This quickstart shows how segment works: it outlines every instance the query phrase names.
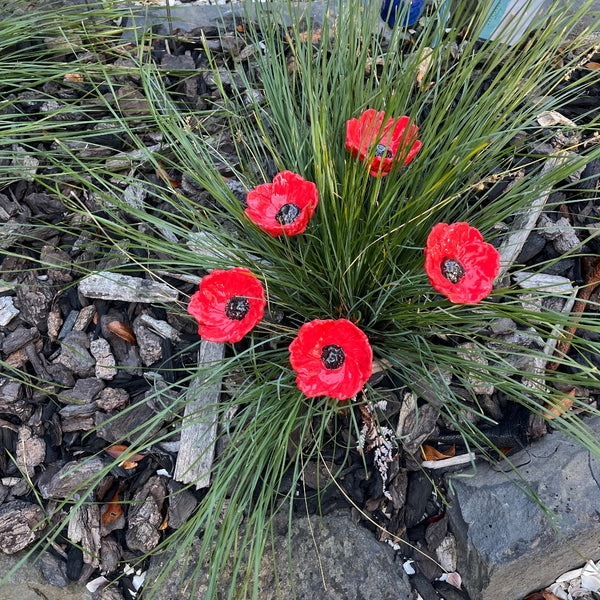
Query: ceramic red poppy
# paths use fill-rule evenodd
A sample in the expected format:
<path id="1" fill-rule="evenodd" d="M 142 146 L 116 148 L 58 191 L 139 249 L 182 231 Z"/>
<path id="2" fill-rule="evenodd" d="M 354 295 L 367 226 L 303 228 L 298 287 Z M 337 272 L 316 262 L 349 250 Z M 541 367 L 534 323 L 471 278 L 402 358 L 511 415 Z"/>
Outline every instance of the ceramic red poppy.
<path id="1" fill-rule="evenodd" d="M 500 265 L 499 253 L 491 244 L 484 242 L 481 233 L 475 228 L 469 226 L 465 221 L 449 225 L 444 223 L 435 224 L 430 233 L 425 250 L 425 268 L 432 286 L 455 303 L 474 304 L 488 296 L 492 289 L 492 284 L 499 271 Z"/>
<path id="2" fill-rule="evenodd" d="M 253 273 L 247 269 L 241 268 L 234 268 L 230 270 L 215 270 L 201 280 L 199 290 L 192 296 L 187 310 L 196 320 L 199 324 L 198 333 L 205 340 L 217 342 L 238 342 L 262 319 L 266 303 L 263 286 Z"/>
<path id="3" fill-rule="evenodd" d="M 373 353 L 367 337 L 356 325 L 346 319 L 330 320 L 314 320 L 303 325 L 290 347 L 290 362 L 297 375 L 296 381 L 299 388 L 307 397 L 328 396 L 342 400 L 355 396 L 362 388 L 371 375 L 372 369 Z"/>
<path id="4" fill-rule="evenodd" d="M 309 220 L 313 215 L 318 202 L 318 195 L 316 185 L 289 171 L 283 171 L 275 176 L 273 182 L 260 185 L 248 193 L 246 215 L 259 227 L 272 236 L 277 237 L 283 235 L 291 236 L 302 233 L 305 229 Z"/>
<path id="5" fill-rule="evenodd" d="M 384 123 L 385 113 L 369 109 L 357 119 L 349 119 L 346 124 L 346 148 L 354 157 L 365 163 L 371 175 L 376 176 L 386 176 L 390 171 L 394 161 L 407 165 L 412 160 L 421 147 L 421 142 L 417 140 L 418 127 L 410 122 L 408 116 L 403 116 L 398 119 L 390 118 Z"/>

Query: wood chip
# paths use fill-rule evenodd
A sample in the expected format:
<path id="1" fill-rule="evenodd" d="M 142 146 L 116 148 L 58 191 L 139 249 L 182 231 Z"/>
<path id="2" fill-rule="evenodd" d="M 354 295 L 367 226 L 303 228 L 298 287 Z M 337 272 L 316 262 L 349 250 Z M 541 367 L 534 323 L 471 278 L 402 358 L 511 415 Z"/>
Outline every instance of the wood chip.
<path id="1" fill-rule="evenodd" d="M 0 507 L 0 551 L 9 554 L 13 554 L 25 548 L 32 542 L 39 538 L 45 528 L 45 517 L 44 510 L 38 505 L 18 500 L 7 503 Z"/>
<path id="2" fill-rule="evenodd" d="M 76 544 L 80 544 L 83 551 L 83 559 L 84 563 L 89 564 L 96 568 L 100 566 L 99 560 L 101 543 L 100 532 L 100 508 L 98 504 L 87 504 L 78 507 L 72 514 L 68 524 L 68 537 L 70 541 Z"/>

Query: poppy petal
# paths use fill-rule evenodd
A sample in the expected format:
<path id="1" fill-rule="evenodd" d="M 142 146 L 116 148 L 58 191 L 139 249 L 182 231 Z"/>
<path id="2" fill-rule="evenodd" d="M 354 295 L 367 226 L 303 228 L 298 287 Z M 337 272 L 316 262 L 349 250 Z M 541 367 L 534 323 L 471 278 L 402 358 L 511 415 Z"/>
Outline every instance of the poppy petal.
<path id="1" fill-rule="evenodd" d="M 484 242 L 481 233 L 475 228 L 464 222 L 460 222 L 449 225 L 440 222 L 433 227 L 428 238 L 425 250 L 425 268 L 431 284 L 436 290 L 447 296 L 449 300 L 455 303 L 465 303 L 472 304 L 477 303 L 491 293 L 493 282 L 499 271 L 500 266 L 499 253 L 491 244 Z M 456 283 L 451 281 L 444 275 L 444 263 L 449 259 L 457 261 L 464 272 Z"/>
<path id="2" fill-rule="evenodd" d="M 364 163 L 372 176 L 386 176 L 390 171 L 394 162 L 401 159 L 403 165 L 409 164 L 421 147 L 421 142 L 417 140 L 418 127 L 410 122 L 409 117 L 403 116 L 398 119 L 390 118 L 384 123 L 385 112 L 368 109 L 357 119 L 349 119 L 346 124 L 346 147 L 352 156 Z M 375 145 L 386 149 L 386 156 L 371 155 Z"/>
<path id="3" fill-rule="evenodd" d="M 247 194 L 247 208 L 245 212 L 246 216 L 261 229 L 273 237 L 284 235 L 290 236 L 304 232 L 309 220 L 313 215 L 318 202 L 318 194 L 315 184 L 290 171 L 284 171 L 276 175 L 272 183 L 268 183 L 257 186 Z M 294 206 L 283 215 L 280 211 L 285 210 L 286 205 Z"/>
<path id="4" fill-rule="evenodd" d="M 367 336 L 350 321 L 343 319 L 336 320 L 314 320 L 303 325 L 290 347 L 290 361 L 297 375 L 296 381 L 299 389 L 308 397 L 313 397 L 327 395 L 341 400 L 350 398 L 357 394 L 371 375 L 373 355 Z M 343 353 L 343 358 L 339 368 L 326 367 L 322 355 L 329 347 L 334 347 Z"/>
<path id="5" fill-rule="evenodd" d="M 241 268 L 236 268 L 229 270 L 215 270 L 204 277 L 200 283 L 199 289 L 191 298 L 188 307 L 188 312 L 195 318 L 199 325 L 198 332 L 204 340 L 218 342 L 238 342 L 262 319 L 266 303 L 263 286 L 253 273 L 247 269 Z M 241 303 L 242 308 L 236 313 L 230 313 L 229 303 L 236 300 Z"/>

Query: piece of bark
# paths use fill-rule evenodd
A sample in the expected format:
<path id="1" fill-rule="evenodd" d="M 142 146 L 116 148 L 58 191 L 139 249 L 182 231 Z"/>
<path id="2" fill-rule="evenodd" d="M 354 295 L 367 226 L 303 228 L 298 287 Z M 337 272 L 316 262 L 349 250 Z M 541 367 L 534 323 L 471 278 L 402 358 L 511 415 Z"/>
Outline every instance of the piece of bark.
<path id="1" fill-rule="evenodd" d="M 96 405 L 103 411 L 110 412 L 126 406 L 129 402 L 129 394 L 125 389 L 119 388 L 104 388 L 95 400 Z"/>
<path id="2" fill-rule="evenodd" d="M 98 474 L 110 464 L 108 460 L 97 458 L 85 458 L 78 461 L 72 461 L 67 463 L 61 468 L 56 471 L 48 469 L 41 475 L 38 481 L 38 488 L 42 497 L 46 499 L 53 498 L 66 498 L 77 499 L 85 495 L 94 482 L 98 480 Z"/>
<path id="3" fill-rule="evenodd" d="M 100 508 L 98 504 L 87 504 L 78 507 L 72 514 L 68 524 L 68 537 L 70 541 L 76 544 L 80 544 L 83 551 L 83 559 L 84 563 L 92 565 L 96 569 L 100 564 L 99 560 L 101 543 L 100 532 Z"/>
<path id="4" fill-rule="evenodd" d="M 104 271 L 84 278 L 79 284 L 79 291 L 84 297 L 129 302 L 151 303 L 157 301 L 168 302 L 175 302 L 178 298 L 179 292 L 166 284 L 159 282 L 125 275 L 108 271 Z"/>
<path id="5" fill-rule="evenodd" d="M 103 390 L 104 386 L 103 381 L 95 377 L 79 378 L 72 389 L 63 391 L 57 395 L 58 399 L 65 404 L 71 404 L 82 405 L 92 402 L 97 395 Z"/>
<path id="6" fill-rule="evenodd" d="M 167 485 L 169 493 L 168 520 L 168 525 L 173 529 L 177 529 L 185 523 L 194 510 L 198 503 L 198 501 L 192 492 L 186 489 L 176 481 L 170 479 Z"/>
<path id="7" fill-rule="evenodd" d="M 41 464 L 44 460 L 46 452 L 46 446 L 44 440 L 34 435 L 30 427 L 26 426 L 20 426 L 18 434 L 16 453 L 16 459 L 17 465 L 21 471 L 31 477 L 34 473 L 35 467 Z"/>
<path id="8" fill-rule="evenodd" d="M 484 380 L 489 377 L 489 372 L 485 368 L 475 367 L 476 364 L 488 367 L 488 360 L 480 354 L 479 350 L 474 342 L 466 342 L 458 346 L 458 356 L 465 361 L 472 361 L 473 367 L 469 371 L 473 374 L 468 377 L 469 382 L 475 394 L 485 394 L 490 395 L 494 393 L 494 386 Z M 480 378 L 478 374 L 482 375 Z"/>
<path id="9" fill-rule="evenodd" d="M 75 431 L 90 431 L 95 425 L 95 414 L 97 411 L 97 405 L 93 402 L 82 405 L 70 405 L 66 406 L 59 411 L 61 419 L 61 428 L 63 433 Z"/>
<path id="10" fill-rule="evenodd" d="M 101 545 L 101 552 L 100 556 L 101 560 L 101 570 L 105 573 L 110 573 L 116 570 L 120 559 L 122 555 L 122 547 L 111 535 L 103 537 Z"/>
<path id="11" fill-rule="evenodd" d="M 7 378 L 0 378 L 0 412 L 17 416 L 23 421 L 27 421 L 33 412 L 33 408 L 23 397 L 23 384 L 17 381 L 11 380 Z"/>
<path id="12" fill-rule="evenodd" d="M 4 354 L 8 355 L 22 348 L 28 344 L 37 341 L 40 336 L 39 332 L 35 327 L 27 328 L 20 326 L 8 335 L 7 335 L 2 344 L 2 350 Z"/>
<path id="13" fill-rule="evenodd" d="M 133 321 L 133 329 L 138 345 L 141 359 L 145 366 L 149 366 L 160 360 L 161 360 L 162 356 L 161 340 L 160 336 L 153 332 L 145 326 L 141 320 L 141 315 Z"/>
<path id="14" fill-rule="evenodd" d="M 96 307 L 93 305 L 81 308 L 73 325 L 73 331 L 85 331 L 89 325 L 92 321 L 96 312 Z"/>
<path id="15" fill-rule="evenodd" d="M 25 322 L 36 327 L 40 332 L 45 332 L 47 325 L 47 317 L 55 292 L 54 287 L 48 282 L 42 282 L 35 280 L 31 280 L 31 282 L 23 283 L 17 287 L 16 294 L 15 305 L 20 311 L 20 318 Z"/>
<path id="16" fill-rule="evenodd" d="M 214 451 L 217 428 L 217 421 L 215 413 L 221 390 L 221 381 L 212 381 L 209 388 L 205 378 L 198 376 L 191 380 L 186 396 L 186 406 L 182 425 L 180 450 L 177 459 L 174 476 L 176 480 L 185 483 L 195 483 L 197 489 L 204 488 L 210 485 L 210 473 L 214 456 Z M 199 370 L 203 371 L 222 360 L 224 353 L 224 345 L 220 343 L 202 341 L 198 357 Z"/>
<path id="17" fill-rule="evenodd" d="M 43 509 L 38 505 L 18 500 L 7 503 L 0 508 L 0 551 L 9 554 L 13 554 L 27 547 L 27 545 L 39 538 L 45 526 L 45 517 Z"/>
<path id="18" fill-rule="evenodd" d="M 152 408 L 145 402 L 139 402 L 130 406 L 125 410 L 114 415 L 110 415 L 100 412 L 96 413 L 95 421 L 97 426 L 96 435 L 101 438 L 111 443 L 123 443 L 123 441 L 129 441 L 133 443 L 140 443 L 144 440 L 148 440 L 160 430 L 163 421 L 158 420 Z"/>
<path id="19" fill-rule="evenodd" d="M 397 435 L 401 438 L 401 443 L 406 452 L 412 455 L 416 455 L 419 446 L 431 436 L 436 429 L 438 417 L 438 412 L 434 407 L 429 404 L 425 404 L 417 408 L 416 401 L 412 406 L 403 404 L 401 411 L 402 423 L 402 431 L 397 431 Z M 409 401 L 415 397 L 411 395 Z"/>
<path id="20" fill-rule="evenodd" d="M 128 529 L 126 533 L 126 543 L 130 550 L 137 550 L 146 553 L 153 549 L 160 542 L 160 527 L 163 521 L 162 510 L 166 493 L 166 485 L 164 476 L 153 476 L 142 488 L 137 490 L 129 506 L 128 517 Z"/>
<path id="21" fill-rule="evenodd" d="M 117 373 L 115 357 L 112 353 L 109 342 L 103 338 L 98 338 L 90 342 L 90 352 L 96 361 L 95 368 L 95 374 L 98 379 L 109 380 L 113 379 Z"/>
<path id="22" fill-rule="evenodd" d="M 81 331 L 71 331 L 61 340 L 61 352 L 55 362 L 63 365 L 72 371 L 83 377 L 94 371 L 95 360 L 89 352 L 89 340 L 86 334 Z"/>
<path id="23" fill-rule="evenodd" d="M 156 319 L 146 314 L 141 314 L 138 321 L 147 328 L 153 331 L 163 338 L 169 339 L 175 343 L 179 342 L 180 338 L 179 332 L 167 322 Z"/>
<path id="24" fill-rule="evenodd" d="M 558 254 L 562 255 L 569 252 L 581 244 L 575 229 L 567 219 L 562 217 L 555 222 L 545 215 L 541 214 L 537 225 L 539 229 L 538 233 L 545 239 L 551 241 Z"/>

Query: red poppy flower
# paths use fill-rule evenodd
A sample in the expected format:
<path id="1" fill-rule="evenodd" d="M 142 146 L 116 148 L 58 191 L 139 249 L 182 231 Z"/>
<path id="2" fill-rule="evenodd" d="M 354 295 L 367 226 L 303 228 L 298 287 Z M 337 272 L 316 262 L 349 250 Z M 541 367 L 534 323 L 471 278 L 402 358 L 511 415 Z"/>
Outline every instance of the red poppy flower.
<path id="1" fill-rule="evenodd" d="M 187 310 L 196 320 L 199 324 L 198 332 L 205 340 L 217 342 L 238 342 L 262 319 L 266 303 L 263 286 L 252 272 L 243 268 L 234 268 L 230 270 L 214 270 L 203 278 L 200 283 L 199 290 L 192 296 Z"/>
<path id="2" fill-rule="evenodd" d="M 442 223 L 435 225 L 430 233 L 425 250 L 425 268 L 431 284 L 437 290 L 448 297 L 452 302 L 472 304 L 477 303 L 491 292 L 493 280 L 497 276 L 500 266 L 499 253 L 491 244 L 484 242 L 481 233 L 475 228 L 469 226 L 465 221 L 449 225 Z"/>
<path id="3" fill-rule="evenodd" d="M 290 347 L 290 362 L 297 375 L 297 386 L 308 398 L 325 395 L 342 400 L 350 398 L 357 394 L 371 375 L 373 355 L 367 336 L 351 322 L 345 319 L 330 320 L 314 320 L 303 325 Z"/>
<path id="4" fill-rule="evenodd" d="M 418 127 L 410 122 L 408 116 L 403 116 L 396 120 L 391 117 L 383 124 L 385 113 L 369 109 L 362 114 L 359 119 L 349 119 L 346 124 L 346 147 L 354 158 L 358 157 L 361 162 L 368 161 L 366 165 L 371 175 L 376 176 L 384 176 L 389 173 L 394 161 L 402 161 L 402 165 L 407 165 L 414 157 L 421 147 L 421 142 L 417 140 Z"/>
<path id="5" fill-rule="evenodd" d="M 304 231 L 309 220 L 313 215 L 318 202 L 318 195 L 316 185 L 289 171 L 283 171 L 275 176 L 273 182 L 260 185 L 248 193 L 246 214 L 250 220 L 273 237 L 277 237 L 284 234 L 288 236 L 299 234 Z"/>

